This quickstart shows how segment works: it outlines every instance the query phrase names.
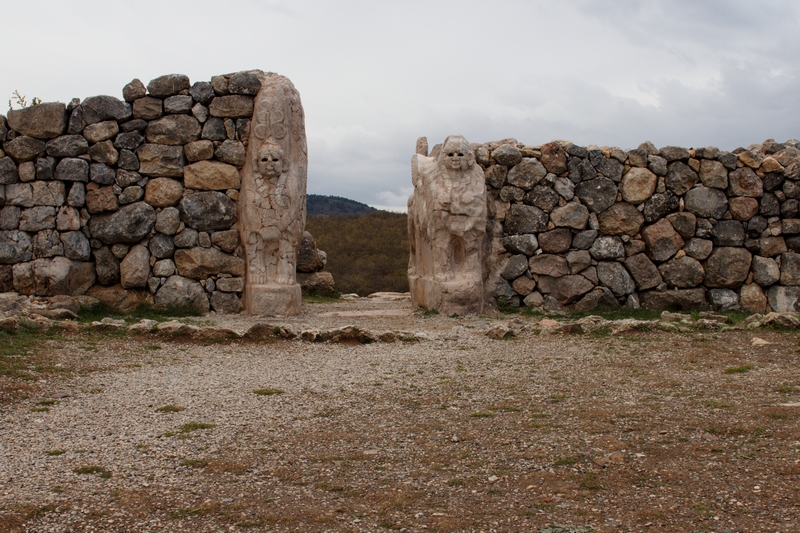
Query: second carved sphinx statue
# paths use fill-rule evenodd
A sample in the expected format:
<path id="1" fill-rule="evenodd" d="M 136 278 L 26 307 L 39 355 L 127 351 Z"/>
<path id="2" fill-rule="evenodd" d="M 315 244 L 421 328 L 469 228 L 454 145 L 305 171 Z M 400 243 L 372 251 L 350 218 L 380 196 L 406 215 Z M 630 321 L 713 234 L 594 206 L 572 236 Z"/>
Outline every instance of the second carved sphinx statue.
<path id="1" fill-rule="evenodd" d="M 415 190 L 409 199 L 408 212 L 410 255 L 408 274 L 412 301 L 416 306 L 449 314 L 479 313 L 483 311 L 484 293 L 484 257 L 487 216 L 487 196 L 483 170 L 476 164 L 474 153 L 466 139 L 459 135 L 451 135 L 428 156 L 427 140 L 421 137 L 417 143 L 417 152 L 412 159 L 412 180 Z"/>

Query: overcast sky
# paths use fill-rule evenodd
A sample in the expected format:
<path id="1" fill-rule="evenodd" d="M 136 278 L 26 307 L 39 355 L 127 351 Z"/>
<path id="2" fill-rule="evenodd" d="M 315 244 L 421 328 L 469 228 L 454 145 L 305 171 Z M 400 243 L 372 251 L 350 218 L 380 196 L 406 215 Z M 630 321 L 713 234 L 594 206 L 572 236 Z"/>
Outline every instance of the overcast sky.
<path id="1" fill-rule="evenodd" d="M 28 2 L 2 0 L 4 51 L 0 60 L 0 97 L 5 102 L 14 91 L 50 102 L 107 94 L 121 97 L 121 88 L 135 77 L 145 82 L 164 73 L 186 73 L 193 81 L 209 80 L 212 75 L 256 68 L 288 76 L 300 92 L 306 114 L 309 151 L 308 192 L 348 197 L 375 206 L 404 208 L 410 189 L 410 160 L 418 136 L 427 136 L 432 147 L 450 133 L 461 133 L 474 143 L 511 137 L 530 145 L 563 138 L 582 145 L 612 145 L 632 149 L 647 139 L 659 146 L 717 146 L 727 150 L 772 138 L 781 141 L 800 137 L 800 1 L 733 0 L 418 1 L 388 2 L 363 1 L 177 0 L 162 1 L 65 0 Z"/>

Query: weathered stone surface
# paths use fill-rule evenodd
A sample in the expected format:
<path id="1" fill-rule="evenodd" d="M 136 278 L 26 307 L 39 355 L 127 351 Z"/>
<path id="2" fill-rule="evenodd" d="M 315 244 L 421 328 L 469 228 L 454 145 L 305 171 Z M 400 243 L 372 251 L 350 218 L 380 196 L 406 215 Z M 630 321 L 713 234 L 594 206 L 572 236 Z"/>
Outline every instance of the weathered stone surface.
<path id="1" fill-rule="evenodd" d="M 35 181 L 31 184 L 33 201 L 35 206 L 53 206 L 55 207 L 63 205 L 65 200 L 65 186 L 63 182 L 51 181 L 49 182 Z"/>
<path id="2" fill-rule="evenodd" d="M 193 97 L 194 100 L 204 105 L 208 105 L 215 96 L 213 88 L 209 82 L 201 81 L 199 82 L 195 82 L 189 90 L 189 94 Z"/>
<path id="3" fill-rule="evenodd" d="M 735 197 L 729 199 L 729 207 L 732 217 L 736 220 L 743 221 L 747 221 L 759 213 L 760 207 L 758 200 L 748 197 Z M 714 217 L 718 219 L 722 217 Z"/>
<path id="4" fill-rule="evenodd" d="M 726 189 L 728 186 L 728 174 L 727 170 L 722 163 L 713 160 L 703 159 L 700 163 L 700 179 L 704 186 L 709 188 Z"/>
<path id="5" fill-rule="evenodd" d="M 145 187 L 145 194 L 144 196 L 145 202 L 156 208 L 173 206 L 177 204 L 183 194 L 184 189 L 180 181 L 168 178 L 155 178 L 148 181 Z"/>
<path id="6" fill-rule="evenodd" d="M 598 220 L 601 232 L 608 235 L 635 235 L 639 232 L 644 222 L 644 216 L 632 205 L 625 202 L 618 202 L 613 205 L 598 215 Z"/>
<path id="7" fill-rule="evenodd" d="M 571 246 L 572 234 L 570 230 L 565 228 L 560 228 L 546 232 L 540 233 L 538 239 L 539 245 L 545 254 L 558 254 L 567 252 Z"/>
<path id="8" fill-rule="evenodd" d="M 187 114 L 191 112 L 194 101 L 190 95 L 175 95 L 169 97 L 164 100 L 164 112 L 168 114 Z"/>
<path id="9" fill-rule="evenodd" d="M 235 293 L 229 292 L 214 291 L 211 296 L 210 301 L 211 306 L 214 311 L 219 314 L 236 314 L 241 312 L 244 308 L 240 298 Z"/>
<path id="10" fill-rule="evenodd" d="M 570 269 L 565 258 L 559 255 L 549 254 L 542 254 L 529 259 L 528 265 L 529 269 L 532 274 L 537 274 L 546 276 L 557 277 L 565 276 L 570 273 Z"/>
<path id="11" fill-rule="evenodd" d="M 590 248 L 594 242 L 597 237 L 599 233 L 596 229 L 590 229 L 579 232 L 574 235 L 572 243 L 572 247 L 581 250 L 586 250 Z"/>
<path id="12" fill-rule="evenodd" d="M 169 145 L 183 145 L 198 140 L 201 132 L 201 128 L 200 123 L 193 117 L 188 115 L 179 114 L 175 115 L 169 115 L 149 123 L 145 133 L 146 142 L 151 143 Z"/>
<path id="13" fill-rule="evenodd" d="M 316 241 L 312 235 L 308 232 L 304 232 L 298 252 L 297 263 L 296 268 L 298 272 L 316 272 L 322 270 L 325 266 L 318 252 Z M 239 243 L 238 233 L 235 229 L 223 232 L 216 232 L 211 236 L 212 243 L 229 252 L 233 252 Z"/>
<path id="14" fill-rule="evenodd" d="M 742 286 L 739 292 L 740 302 L 740 306 L 744 312 L 759 313 L 766 313 L 768 300 L 761 287 L 756 284 L 748 284 Z"/>
<path id="15" fill-rule="evenodd" d="M 86 208 L 89 213 L 93 214 L 116 211 L 119 207 L 118 197 L 114 194 L 112 187 L 109 186 L 87 191 L 86 196 Z"/>
<path id="16" fill-rule="evenodd" d="M 38 232 L 32 239 L 33 249 L 33 259 L 52 257 L 64 255 L 63 248 L 58 232 L 52 229 L 46 229 Z"/>
<path id="17" fill-rule="evenodd" d="M 684 241 L 674 229 L 671 223 L 667 219 L 663 219 L 652 225 L 645 227 L 642 231 L 642 240 L 646 243 L 648 255 L 654 260 L 660 262 L 666 261 L 675 255 L 684 245 Z"/>
<path id="18" fill-rule="evenodd" d="M 139 172 L 143 175 L 147 176 L 176 177 L 182 177 L 184 168 L 185 161 L 183 155 L 183 148 L 180 146 L 172 146 L 157 144 L 143 144 L 136 152 L 140 162 Z"/>
<path id="19" fill-rule="evenodd" d="M 657 176 L 645 168 L 633 167 L 623 177 L 620 186 L 620 191 L 625 201 L 637 205 L 646 201 L 655 192 L 658 180 Z"/>
<path id="20" fill-rule="evenodd" d="M 189 227 L 202 231 L 208 231 L 228 229 L 236 222 L 237 218 L 236 204 L 229 197 L 222 193 L 213 191 L 205 191 L 201 192 L 188 193 L 180 200 L 178 208 L 181 215 L 181 220 Z"/>
<path id="21" fill-rule="evenodd" d="M 62 181 L 70 181 L 83 182 L 85 183 L 89 181 L 89 163 L 83 159 L 75 158 L 63 158 L 58 164 L 55 171 L 55 179 Z"/>
<path id="22" fill-rule="evenodd" d="M 578 202 L 570 202 L 563 206 L 553 209 L 550 215 L 551 220 L 556 227 L 566 227 L 581 230 L 585 228 L 589 217 L 589 210 Z"/>
<path id="23" fill-rule="evenodd" d="M 780 284 L 788 286 L 795 286 L 800 285 L 800 254 L 793 252 L 787 252 L 781 255 L 781 269 Z"/>
<path id="24" fill-rule="evenodd" d="M 729 311 L 740 310 L 741 308 L 739 301 L 739 297 L 737 293 L 729 289 L 710 289 L 707 293 L 707 299 L 712 309 L 716 311 Z"/>
<path id="25" fill-rule="evenodd" d="M 24 231 L 14 230 L 0 231 L 0 264 L 15 264 L 29 261 L 32 257 L 32 242 L 29 236 Z"/>
<path id="26" fill-rule="evenodd" d="M 11 129 L 23 135 L 43 139 L 48 139 L 59 136 L 66 131 L 68 117 L 65 104 L 58 102 L 44 103 L 17 110 L 10 109 L 7 116 L 8 125 Z"/>
<path id="27" fill-rule="evenodd" d="M 542 185 L 535 185 L 526 195 L 523 190 L 524 198 L 524 203 L 535 206 L 542 210 L 546 213 L 550 213 L 559 203 L 559 196 L 552 188 Z M 516 189 L 522 191 L 521 189 L 514 187 Z"/>
<path id="28" fill-rule="evenodd" d="M 527 296 L 535 289 L 536 283 L 534 280 L 523 275 L 514 280 L 511 284 L 514 291 L 518 294 L 523 297 Z"/>
<path id="29" fill-rule="evenodd" d="M 156 231 L 166 235 L 175 235 L 180 225 L 180 213 L 178 209 L 174 207 L 166 207 L 157 214 L 156 221 L 154 227 Z"/>
<path id="30" fill-rule="evenodd" d="M 113 120 L 109 120 L 89 125 L 84 128 L 82 135 L 89 143 L 95 143 L 111 139 L 119 133 L 119 128 L 117 122 Z M 48 145 L 48 155 L 57 155 L 50 153 Z"/>
<path id="31" fill-rule="evenodd" d="M 113 141 L 107 140 L 95 144 L 89 148 L 88 154 L 94 162 L 109 164 L 113 165 L 118 161 L 119 153 L 113 145 Z"/>
<path id="32" fill-rule="evenodd" d="M 107 244 L 124 243 L 139 243 L 153 228 L 156 218 L 155 209 L 144 202 L 138 202 L 125 206 L 113 213 L 94 216 L 89 221 L 88 227 L 93 237 Z"/>
<path id="33" fill-rule="evenodd" d="M 209 309 L 209 301 L 203 288 L 198 282 L 178 275 L 174 275 L 169 277 L 162 287 L 158 291 L 155 295 L 155 305 L 163 308 L 174 307 L 193 308 L 206 313 Z"/>
<path id="34" fill-rule="evenodd" d="M 0 185 L 12 184 L 18 181 L 18 169 L 12 158 L 8 157 L 2 157 L 0 160 Z"/>
<path id="35" fill-rule="evenodd" d="M 670 288 L 675 287 L 683 289 L 696 287 L 702 283 L 705 276 L 705 273 L 699 261 L 687 255 L 685 256 L 674 258 L 660 265 L 658 268 L 663 280 L 668 284 Z"/>
<path id="36" fill-rule="evenodd" d="M 76 231 L 80 229 L 81 223 L 80 214 L 76 208 L 68 206 L 61 206 L 58 210 L 56 217 L 56 229 L 60 231 Z"/>
<path id="37" fill-rule="evenodd" d="M 77 261 L 89 261 L 91 257 L 91 250 L 89 241 L 83 233 L 79 231 L 68 231 L 61 233 L 60 239 L 63 245 L 64 256 L 69 259 Z"/>
<path id="38" fill-rule="evenodd" d="M 124 205 L 132 203 L 138 201 L 142 199 L 144 195 L 144 191 L 141 187 L 137 185 L 126 187 L 118 197 L 120 204 Z"/>
<path id="39" fill-rule="evenodd" d="M 130 251 L 120 263 L 120 282 L 123 288 L 128 289 L 147 287 L 147 282 L 150 272 L 150 254 L 147 248 L 139 244 L 132 247 Z"/>
<path id="40" fill-rule="evenodd" d="M 602 157 L 592 161 L 592 163 L 598 172 L 599 172 L 604 176 L 616 183 L 620 182 L 624 168 L 623 164 L 617 160 L 612 158 Z"/>
<path id="41" fill-rule="evenodd" d="M 707 309 L 708 305 L 705 296 L 705 290 L 701 288 L 696 288 L 692 289 L 678 289 L 665 291 L 661 292 L 657 291 L 648 291 L 640 294 L 641 306 L 650 310 L 662 310 L 669 309 L 689 311 Z"/>
<path id="42" fill-rule="evenodd" d="M 506 280 L 512 281 L 521 276 L 528 270 L 528 258 L 522 254 L 517 254 L 508 258 L 500 274 Z"/>
<path id="43" fill-rule="evenodd" d="M 320 294 L 326 294 L 335 291 L 335 285 L 333 277 L 330 272 L 320 271 L 321 272 L 307 273 L 297 273 L 297 282 L 300 284 L 303 294 L 315 293 Z"/>
<path id="44" fill-rule="evenodd" d="M 162 116 L 163 112 L 163 102 L 161 99 L 150 97 L 144 97 L 134 101 L 132 105 L 132 114 L 135 119 L 149 121 L 154 120 Z"/>
<path id="45" fill-rule="evenodd" d="M 39 155 L 46 151 L 46 144 L 41 140 L 25 135 L 17 137 L 10 141 L 3 143 L 3 149 L 7 155 L 11 156 L 17 163 L 34 160 Z"/>
<path id="46" fill-rule="evenodd" d="M 576 186 L 575 191 L 576 196 L 594 213 L 600 213 L 614 204 L 616 200 L 617 192 L 617 187 L 614 182 L 607 178 L 596 178 L 588 181 L 583 181 Z"/>
<path id="47" fill-rule="evenodd" d="M 746 249 L 731 247 L 720 247 L 715 249 L 706 261 L 704 267 L 706 274 L 705 285 L 709 287 L 728 288 L 735 288 L 742 284 L 748 276 L 752 260 L 752 255 Z"/>
<path id="48" fill-rule="evenodd" d="M 527 191 L 531 189 L 536 185 L 546 176 L 547 172 L 544 166 L 536 158 L 524 158 L 517 164 L 510 169 L 507 175 L 506 182 Z"/>
<path id="49" fill-rule="evenodd" d="M 780 204 L 774 194 L 770 193 L 764 193 L 760 201 L 760 208 L 759 213 L 766 218 L 774 217 L 780 215 Z"/>
<path id="50" fill-rule="evenodd" d="M 224 163 L 227 163 L 240 169 L 244 164 L 246 151 L 244 146 L 240 141 L 225 140 L 214 152 L 214 157 Z"/>
<path id="51" fill-rule="evenodd" d="M 774 312 L 800 312 L 800 287 L 791 286 L 787 287 L 775 285 L 766 291 L 766 296 L 769 304 Z"/>
<path id="52" fill-rule="evenodd" d="M 216 275 L 220 273 L 227 273 L 236 276 L 241 276 L 244 272 L 244 265 L 242 259 L 225 253 L 215 248 L 208 248 L 197 247 L 186 249 L 175 250 L 174 259 L 178 272 L 182 276 L 194 279 L 203 280 L 212 275 Z"/>
<path id="53" fill-rule="evenodd" d="M 149 82 L 147 86 L 148 92 L 153 96 L 160 98 L 165 98 L 180 93 L 181 91 L 190 89 L 190 80 L 186 75 L 180 74 L 170 74 L 157 77 Z"/>
<path id="54" fill-rule="evenodd" d="M 686 253 L 689 256 L 702 261 L 708 258 L 713 249 L 713 244 L 711 240 L 696 238 L 692 238 L 687 241 L 683 249 Z"/>
<path id="55" fill-rule="evenodd" d="M 50 296 L 62 294 L 70 294 L 75 295 L 82 294 L 95 282 L 94 269 L 91 263 L 76 262 L 62 256 L 44 259 L 37 259 L 31 262 L 13 265 L 14 287 L 17 292 L 39 296 Z"/>
<path id="56" fill-rule="evenodd" d="M 184 148 L 184 150 L 187 161 L 193 162 L 211 159 L 214 155 L 214 145 L 212 141 L 208 140 L 199 140 L 187 144 Z"/>
<path id="57" fill-rule="evenodd" d="M 560 177 L 555 180 L 553 187 L 556 193 L 567 201 L 571 201 L 575 197 L 574 191 L 575 185 L 572 181 L 567 178 Z"/>
<path id="58" fill-rule="evenodd" d="M 680 205 L 678 197 L 670 192 L 664 193 L 655 193 L 650 199 L 646 201 L 642 212 L 645 218 L 645 223 L 650 223 L 654 222 L 670 213 L 678 210 Z"/>
<path id="59" fill-rule="evenodd" d="M 119 158 L 117 162 L 118 169 L 124 169 L 134 171 L 139 171 L 139 160 L 135 153 L 129 150 L 124 149 L 119 152 Z"/>
<path id="60" fill-rule="evenodd" d="M 228 137 L 225 126 L 225 122 L 220 118 L 214 117 L 207 120 L 203 127 L 201 136 L 203 140 L 218 141 L 225 141 Z"/>
<path id="61" fill-rule="evenodd" d="M 209 190 L 218 190 L 239 189 L 241 181 L 238 170 L 232 165 L 214 161 L 201 161 L 184 167 L 184 184 L 188 189 Z"/>
<path id="62" fill-rule="evenodd" d="M 174 239 L 174 243 L 176 247 L 183 248 L 189 248 L 197 246 L 199 242 L 199 235 L 197 230 L 190 228 L 186 228 L 175 235 Z"/>
<path id="63" fill-rule="evenodd" d="M 513 167 L 522 161 L 522 155 L 518 148 L 509 144 L 502 144 L 492 151 L 491 156 L 498 164 L 508 167 Z"/>
<path id="64" fill-rule="evenodd" d="M 95 163 L 91 165 L 89 175 L 92 181 L 101 185 L 111 185 L 115 182 L 116 172 L 106 165 L 101 163 Z"/>
<path id="65" fill-rule="evenodd" d="M 594 287 L 590 281 L 581 275 L 566 275 L 560 277 L 540 276 L 537 287 L 539 292 L 550 296 L 554 298 L 563 305 L 575 302 Z"/>
<path id="66" fill-rule="evenodd" d="M 89 149 L 89 145 L 86 139 L 81 135 L 63 135 L 50 140 L 46 145 L 46 151 L 49 156 L 56 157 L 75 157 L 86 153 Z"/>
<path id="67" fill-rule="evenodd" d="M 120 187 L 128 187 L 132 185 L 136 184 L 141 181 L 142 177 L 139 173 L 136 172 L 119 169 L 116 174 L 115 183 Z"/>
<path id="68" fill-rule="evenodd" d="M 571 181 L 576 184 L 596 178 L 596 170 L 587 159 L 571 158 L 568 163 L 569 174 L 568 176 Z"/>
<path id="69" fill-rule="evenodd" d="M 83 124 L 88 125 L 108 120 L 124 121 L 132 116 L 132 110 L 131 105 L 111 96 L 102 95 L 90 97 L 84 100 L 81 105 L 83 116 Z"/>
<path id="70" fill-rule="evenodd" d="M 576 274 L 580 272 L 591 265 L 592 261 L 590 253 L 585 250 L 573 250 L 568 252 L 565 256 L 570 269 L 570 274 Z"/>
<path id="71" fill-rule="evenodd" d="M 651 289 L 658 286 L 663 281 L 660 273 L 658 269 L 644 253 L 638 253 L 627 258 L 624 263 L 634 280 L 638 289 L 641 291 Z"/>
<path id="72" fill-rule="evenodd" d="M 754 255 L 751 268 L 753 275 L 753 281 L 763 287 L 767 287 L 776 283 L 780 280 L 781 271 L 777 262 L 773 259 L 765 257 L 755 256 Z"/>
<path id="73" fill-rule="evenodd" d="M 541 162 L 547 170 L 549 172 L 557 175 L 567 171 L 567 154 L 561 146 L 555 142 L 545 144 L 540 147 L 541 155 Z"/>
<path id="74" fill-rule="evenodd" d="M 252 72 L 239 72 L 232 75 L 229 80 L 228 90 L 231 94 L 252 95 L 257 95 L 261 87 L 261 83 L 258 77 L 258 75 Z"/>
<path id="75" fill-rule="evenodd" d="M 108 247 L 103 247 L 94 251 L 95 259 L 95 265 L 97 274 L 97 278 L 100 283 L 104 285 L 113 285 L 120 282 L 120 266 L 119 261 L 114 255 Z"/>
<path id="76" fill-rule="evenodd" d="M 666 187 L 677 195 L 683 195 L 693 187 L 698 182 L 698 175 L 691 167 L 677 160 L 669 165 L 665 180 Z"/>
<path id="77" fill-rule="evenodd" d="M 8 205 L 0 209 L 0 230 L 13 230 L 18 229 L 20 216 L 21 216 L 21 209 L 16 206 Z"/>
<path id="78" fill-rule="evenodd" d="M 604 235 L 596 238 L 589 250 L 592 257 L 597 260 L 611 260 L 625 257 L 625 252 L 622 240 L 616 236 L 608 236 Z"/>
<path id="79" fill-rule="evenodd" d="M 596 265 L 598 279 L 602 284 L 610 289 L 617 296 L 625 296 L 633 292 L 636 288 L 633 280 L 623 265 L 619 262 L 601 261 Z"/>
<path id="80" fill-rule="evenodd" d="M 729 179 L 728 196 L 762 197 L 763 193 L 763 183 L 760 177 L 750 168 L 745 167 L 732 171 L 729 175 Z"/>
<path id="81" fill-rule="evenodd" d="M 147 91 L 143 83 L 137 77 L 129 83 L 124 86 L 122 91 L 123 93 L 123 98 L 126 102 L 131 103 L 135 100 L 143 97 L 146 95 Z"/>
<path id="82" fill-rule="evenodd" d="M 698 186 L 688 191 L 684 197 L 685 206 L 686 210 L 691 212 L 700 217 L 709 218 L 723 218 L 728 208 L 728 200 L 724 192 L 718 189 L 713 189 L 702 186 Z"/>
<path id="83" fill-rule="evenodd" d="M 19 229 L 23 231 L 36 232 L 46 229 L 51 229 L 55 228 L 55 208 L 50 206 L 40 206 L 23 210 L 19 222 Z"/>
<path id="84" fill-rule="evenodd" d="M 157 233 L 149 240 L 148 247 L 153 256 L 157 259 L 172 258 L 175 248 L 173 238 L 165 234 Z"/>
<path id="85" fill-rule="evenodd" d="M 14 183 L 5 186 L 6 204 L 21 207 L 33 207 L 34 204 L 33 199 L 32 185 L 28 183 Z"/>
<path id="86" fill-rule="evenodd" d="M 503 245 L 508 252 L 516 254 L 523 254 L 527 256 L 532 256 L 538 247 L 538 241 L 535 235 L 531 234 L 525 234 L 521 235 L 514 235 L 503 237 L 502 241 Z"/>
<path id="87" fill-rule="evenodd" d="M 612 311 L 620 308 L 621 306 L 619 302 L 611 290 L 606 287 L 595 287 L 576 303 L 569 308 L 574 312 L 605 311 Z"/>
<path id="88" fill-rule="evenodd" d="M 759 239 L 759 249 L 758 253 L 762 256 L 767 257 L 773 257 L 782 254 L 787 251 L 787 246 L 783 236 L 769 236 L 767 237 L 763 237 Z"/>
<path id="89" fill-rule="evenodd" d="M 132 151 L 137 149 L 144 141 L 144 136 L 138 131 L 132 131 L 130 132 L 122 133 L 116 136 L 114 143 L 115 148 L 121 150 L 126 149 Z"/>
<path id="90" fill-rule="evenodd" d="M 681 237 L 685 238 L 689 238 L 693 237 L 695 233 L 697 220 L 695 215 L 689 212 L 680 212 L 678 213 L 672 213 L 666 217 Z"/>
<path id="91" fill-rule="evenodd" d="M 212 117 L 230 118 L 245 117 L 249 118 L 253 115 L 254 103 L 253 97 L 242 95 L 230 95 L 213 98 L 209 106 L 209 111 Z"/>
<path id="92" fill-rule="evenodd" d="M 672 146 L 667 146 L 659 149 L 658 155 L 670 162 L 684 160 L 688 160 L 691 156 L 688 150 L 684 148 Z"/>
<path id="93" fill-rule="evenodd" d="M 484 171 L 486 183 L 495 188 L 498 189 L 502 188 L 506 181 L 508 170 L 507 166 L 499 165 L 492 165 Z"/>
<path id="94" fill-rule="evenodd" d="M 176 273 L 175 263 L 170 259 L 163 259 L 155 262 L 153 266 L 153 276 L 158 277 L 168 277 Z"/>
<path id="95" fill-rule="evenodd" d="M 717 246 L 742 246 L 745 238 L 745 233 L 743 225 L 739 221 L 733 220 L 720 220 L 714 227 L 711 233 L 712 242 Z"/>
<path id="96" fill-rule="evenodd" d="M 522 204 L 514 204 L 511 207 L 505 221 L 505 232 L 510 235 L 514 235 L 538 233 L 547 229 L 548 215 L 539 208 Z"/>

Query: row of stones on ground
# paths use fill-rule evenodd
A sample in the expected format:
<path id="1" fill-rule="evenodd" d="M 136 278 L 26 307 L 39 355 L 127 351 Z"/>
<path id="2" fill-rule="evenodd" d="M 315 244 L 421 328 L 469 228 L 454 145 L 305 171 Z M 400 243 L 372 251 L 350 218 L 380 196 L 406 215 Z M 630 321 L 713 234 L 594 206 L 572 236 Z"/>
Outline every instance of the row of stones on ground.
<path id="1" fill-rule="evenodd" d="M 587 149 L 556 141 L 540 147 L 527 147 L 510 140 L 478 146 L 478 160 L 485 165 L 495 219 L 504 222 L 502 244 L 511 255 L 501 267 L 502 279 L 496 293 L 501 303 L 517 305 L 522 298 L 527 298 L 526 305 L 541 305 L 550 293 L 556 293 L 560 304 L 569 304 L 600 283 L 612 293 L 594 293 L 580 308 L 615 298 L 622 302 L 636 290 L 697 287 L 702 284 L 711 287 L 736 287 L 745 282 L 767 287 L 781 280 L 781 258 L 789 248 L 800 249 L 800 220 L 761 216 L 782 214 L 767 210 L 763 186 L 770 190 L 783 186 L 792 196 L 800 194 L 800 187 L 783 175 L 786 164 L 789 178 L 800 177 L 800 152 L 792 143 L 778 144 L 771 141 L 726 155 L 713 147 L 696 150 L 668 147 L 658 151 L 649 142 L 627 153 L 617 149 Z M 730 188 L 726 169 L 724 178 L 712 183 L 710 168 L 726 167 L 719 161 L 704 166 L 716 157 L 753 178 L 745 181 L 754 188 L 747 190 L 737 178 L 730 193 L 761 196 L 761 204 L 752 196 L 731 198 L 731 211 L 725 193 L 698 183 L 697 174 L 687 190 L 680 190 L 669 177 L 670 169 L 685 160 L 698 169 L 708 185 Z M 761 291 L 743 303 L 755 310 L 765 310 L 766 298 Z M 663 158 L 666 180 L 643 166 Z M 581 273 L 587 279 L 546 280 L 535 293 L 540 275 L 557 278 Z M 784 200 L 784 217 L 797 215 L 796 199 Z M 710 210 L 702 205 L 708 195 L 722 197 L 722 205 Z M 782 279 L 787 286 L 796 284 L 791 266 Z M 576 174 L 577 162 L 593 170 Z M 763 256 L 755 260 L 750 274 L 751 252 Z M 625 261 L 625 267 L 614 263 L 602 264 L 602 260 Z M 659 187 L 666 201 L 657 202 Z M 722 219 L 697 218 L 713 215 Z M 771 178 L 763 182 L 759 174 Z M 550 287 L 555 283 L 567 288 Z M 645 222 L 657 222 L 643 228 Z M 744 245 L 748 250 L 734 250 Z"/>

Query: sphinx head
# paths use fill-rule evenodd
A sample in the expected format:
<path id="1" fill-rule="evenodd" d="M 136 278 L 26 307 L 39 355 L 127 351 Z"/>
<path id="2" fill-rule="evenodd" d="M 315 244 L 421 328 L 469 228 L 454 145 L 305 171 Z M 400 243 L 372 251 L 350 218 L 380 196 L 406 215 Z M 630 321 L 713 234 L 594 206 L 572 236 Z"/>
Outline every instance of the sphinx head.
<path id="1" fill-rule="evenodd" d="M 460 135 L 451 135 L 446 138 L 439 157 L 439 164 L 445 166 L 448 170 L 457 171 L 465 171 L 474 165 L 475 161 L 475 156 L 466 139 Z"/>
<path id="2" fill-rule="evenodd" d="M 270 143 L 266 143 L 257 151 L 257 165 L 258 173 L 265 179 L 269 179 L 279 177 L 286 169 L 284 163 L 284 152 L 278 145 Z"/>

